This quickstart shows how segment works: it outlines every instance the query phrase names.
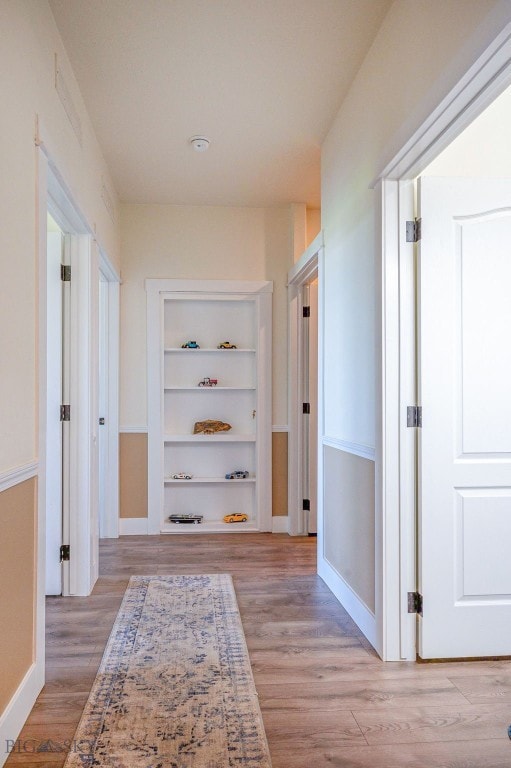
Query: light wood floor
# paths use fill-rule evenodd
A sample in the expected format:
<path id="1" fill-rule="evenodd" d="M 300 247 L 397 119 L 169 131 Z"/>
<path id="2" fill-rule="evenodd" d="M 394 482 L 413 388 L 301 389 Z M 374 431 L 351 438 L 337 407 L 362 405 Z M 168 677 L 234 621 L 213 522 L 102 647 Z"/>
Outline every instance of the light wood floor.
<path id="1" fill-rule="evenodd" d="M 21 735 L 19 745 L 6 762 L 8 766 L 60 768 L 66 757 L 65 741 L 71 742 L 130 574 L 203 573 L 230 572 L 233 576 L 267 733 L 274 768 L 511 768 L 511 742 L 506 735 L 511 719 L 511 661 L 437 664 L 382 663 L 322 581 L 315 574 L 315 539 L 266 534 L 229 534 L 144 537 L 126 537 L 101 543 L 101 576 L 90 598 L 48 598 L 47 683 Z M 62 746 L 62 752 L 36 750 L 46 743 L 49 750 Z"/>

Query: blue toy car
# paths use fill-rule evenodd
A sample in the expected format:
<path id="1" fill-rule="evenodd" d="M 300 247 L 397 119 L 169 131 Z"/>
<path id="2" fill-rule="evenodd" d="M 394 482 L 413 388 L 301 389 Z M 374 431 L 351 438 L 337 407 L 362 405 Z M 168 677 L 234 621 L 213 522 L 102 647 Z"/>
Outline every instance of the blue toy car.
<path id="1" fill-rule="evenodd" d="M 226 474 L 224 479 L 245 479 L 249 477 L 249 472 L 245 470 L 238 470 Z"/>
<path id="2" fill-rule="evenodd" d="M 191 340 L 182 344 L 181 348 L 198 349 L 200 348 L 196 341 L 192 340 Z"/>

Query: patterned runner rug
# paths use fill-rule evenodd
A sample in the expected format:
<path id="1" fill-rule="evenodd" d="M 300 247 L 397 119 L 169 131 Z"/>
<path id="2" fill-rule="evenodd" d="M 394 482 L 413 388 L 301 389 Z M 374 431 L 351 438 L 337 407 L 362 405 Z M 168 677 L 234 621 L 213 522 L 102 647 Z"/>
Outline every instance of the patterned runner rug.
<path id="1" fill-rule="evenodd" d="M 91 766 L 114 768 L 225 768 L 244 767 L 271 768 L 271 763 L 231 576 L 221 574 L 194 576 L 136 576 L 131 578 L 109 640 L 95 681 L 75 736 L 74 749 L 67 758 L 65 768 L 84 768 Z"/>

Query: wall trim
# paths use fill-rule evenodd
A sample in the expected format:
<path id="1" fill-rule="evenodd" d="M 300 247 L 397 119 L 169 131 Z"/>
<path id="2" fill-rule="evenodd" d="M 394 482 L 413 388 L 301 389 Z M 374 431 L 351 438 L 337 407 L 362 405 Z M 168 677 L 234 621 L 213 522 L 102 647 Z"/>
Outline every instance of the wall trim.
<path id="1" fill-rule="evenodd" d="M 3 766 L 9 755 L 5 747 L 9 741 L 16 741 L 44 684 L 44 670 L 40 664 L 34 663 L 28 670 L 18 688 L 0 718 L 0 766 Z"/>
<path id="2" fill-rule="evenodd" d="M 288 425 L 272 425 L 272 432 L 279 433 L 286 433 L 290 430 L 289 429 Z"/>
<path id="3" fill-rule="evenodd" d="M 374 614 L 351 588 L 338 572 L 324 557 L 318 559 L 318 574 L 323 580 L 351 617 L 372 645 L 378 652 L 377 641 L 377 631 L 376 618 Z"/>
<path id="4" fill-rule="evenodd" d="M 4 472 L 0 473 L 0 493 L 10 488 L 34 477 L 37 476 L 39 469 L 39 464 L 36 460 L 19 466 Z"/>
<path id="5" fill-rule="evenodd" d="M 148 426 L 146 425 L 144 426 L 119 426 L 119 433 L 134 433 L 141 434 L 148 433 Z"/>
<path id="6" fill-rule="evenodd" d="M 181 293 L 205 293 L 209 294 L 218 293 L 220 294 L 225 293 L 229 294 L 233 293 L 246 294 L 251 296 L 264 293 L 273 293 L 273 281 L 225 280 L 207 280 L 162 278 L 147 278 L 145 281 L 145 288 L 148 293 L 172 293 L 176 292 Z"/>
<path id="7" fill-rule="evenodd" d="M 283 516 L 272 516 L 272 533 L 288 533 L 288 528 L 289 524 L 287 515 Z"/>
<path id="8" fill-rule="evenodd" d="M 119 518 L 119 536 L 128 535 L 148 535 L 148 518 Z"/>
<path id="9" fill-rule="evenodd" d="M 374 447 L 369 446 L 362 444 L 355 443 L 328 436 L 323 436 L 322 441 L 323 446 L 327 446 L 348 453 L 364 458 L 375 461 L 376 452 Z"/>

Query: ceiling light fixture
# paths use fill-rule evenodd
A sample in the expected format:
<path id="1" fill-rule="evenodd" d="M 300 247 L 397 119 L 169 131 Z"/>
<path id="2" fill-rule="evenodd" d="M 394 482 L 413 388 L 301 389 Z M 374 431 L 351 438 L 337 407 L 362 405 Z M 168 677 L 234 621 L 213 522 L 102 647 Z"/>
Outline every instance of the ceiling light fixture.
<path id="1" fill-rule="evenodd" d="M 210 141 L 207 137 L 201 136 L 192 136 L 189 141 L 196 152 L 205 152 L 209 147 Z"/>

